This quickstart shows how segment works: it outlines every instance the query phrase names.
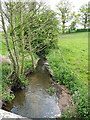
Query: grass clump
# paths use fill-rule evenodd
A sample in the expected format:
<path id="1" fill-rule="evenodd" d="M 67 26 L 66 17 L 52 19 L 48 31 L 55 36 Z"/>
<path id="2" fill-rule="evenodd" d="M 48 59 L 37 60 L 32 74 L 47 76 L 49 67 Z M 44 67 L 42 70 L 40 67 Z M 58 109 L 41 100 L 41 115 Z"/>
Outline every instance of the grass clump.
<path id="1" fill-rule="evenodd" d="M 49 90 L 49 92 L 51 96 L 55 93 L 55 89 L 52 87 L 50 87 Z"/>

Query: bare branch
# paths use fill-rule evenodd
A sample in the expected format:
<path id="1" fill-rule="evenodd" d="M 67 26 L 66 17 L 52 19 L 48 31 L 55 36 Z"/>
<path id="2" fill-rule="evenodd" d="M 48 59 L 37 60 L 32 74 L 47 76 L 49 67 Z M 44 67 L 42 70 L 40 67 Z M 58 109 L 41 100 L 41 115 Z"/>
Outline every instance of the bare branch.
<path id="1" fill-rule="evenodd" d="M 5 26 L 5 24 L 3 15 L 1 3 L 0 1 L 0 5 L 1 11 L 0 9 L 2 23 L 4 33 L 4 37 L 5 37 L 7 47 L 9 54 L 9 56 L 13 64 L 14 69 L 16 72 L 16 63 L 14 57 L 12 53 L 8 39 L 8 36 Z"/>

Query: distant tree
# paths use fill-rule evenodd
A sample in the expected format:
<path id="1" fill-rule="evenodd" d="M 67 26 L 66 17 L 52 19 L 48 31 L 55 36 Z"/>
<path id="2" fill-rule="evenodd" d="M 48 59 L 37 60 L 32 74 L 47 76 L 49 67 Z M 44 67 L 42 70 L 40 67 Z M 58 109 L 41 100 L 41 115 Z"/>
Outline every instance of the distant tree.
<path id="1" fill-rule="evenodd" d="M 88 27 L 90 30 L 90 0 L 88 3 Z"/>
<path id="2" fill-rule="evenodd" d="M 84 26 L 85 30 L 86 29 L 88 22 L 88 4 L 84 4 L 86 5 L 82 5 L 79 10 L 79 14 L 80 18 L 79 16 L 80 20 L 80 24 Z"/>
<path id="3" fill-rule="evenodd" d="M 77 27 L 77 23 L 78 25 L 80 21 L 79 20 L 79 15 L 74 12 L 70 15 L 72 16 L 72 20 L 70 25 L 69 28 L 69 32 L 74 31 L 72 30 L 76 30 Z"/>
<path id="4" fill-rule="evenodd" d="M 67 21 L 68 23 L 71 18 L 71 12 L 72 4 L 68 1 L 70 0 L 60 0 L 60 1 L 57 6 L 57 8 L 59 11 L 58 15 L 60 16 L 61 22 L 62 33 L 65 33 L 66 25 Z"/>
<path id="5" fill-rule="evenodd" d="M 71 31 L 76 30 L 76 21 L 73 21 L 70 26 L 70 29 Z"/>

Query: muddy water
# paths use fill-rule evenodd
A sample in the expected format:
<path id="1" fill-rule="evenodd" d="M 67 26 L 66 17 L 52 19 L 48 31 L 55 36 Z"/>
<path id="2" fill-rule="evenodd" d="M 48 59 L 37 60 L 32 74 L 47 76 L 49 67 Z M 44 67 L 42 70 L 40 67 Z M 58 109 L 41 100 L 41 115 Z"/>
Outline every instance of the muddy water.
<path id="1" fill-rule="evenodd" d="M 55 94 L 51 96 L 49 95 L 47 91 L 50 86 L 50 78 L 48 72 L 46 70 L 44 65 L 40 63 L 40 64 L 37 68 L 36 72 L 31 76 L 29 76 L 29 80 L 30 82 L 26 89 L 21 91 L 16 94 L 16 97 L 11 104 L 9 104 L 5 107 L 9 110 L 7 111 L 10 111 L 17 114 L 30 118 L 52 118 L 56 116 L 60 116 L 61 114 L 58 104 L 58 99 L 56 95 L 57 94 Z"/>

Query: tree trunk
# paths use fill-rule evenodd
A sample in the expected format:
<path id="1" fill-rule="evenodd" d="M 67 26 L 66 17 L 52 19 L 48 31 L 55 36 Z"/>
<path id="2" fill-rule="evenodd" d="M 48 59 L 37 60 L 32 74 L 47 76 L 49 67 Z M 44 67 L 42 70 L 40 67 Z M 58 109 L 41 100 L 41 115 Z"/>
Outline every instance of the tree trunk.
<path id="1" fill-rule="evenodd" d="M 87 18 L 88 20 L 87 14 L 85 14 L 85 18 L 84 25 L 84 29 L 86 29 L 87 25 L 87 20 L 88 22 Z"/>
<path id="2" fill-rule="evenodd" d="M 86 29 L 86 24 L 84 24 L 84 29 Z"/>
<path id="3" fill-rule="evenodd" d="M 65 22 L 63 20 L 62 31 L 63 35 L 65 32 Z"/>
<path id="4" fill-rule="evenodd" d="M 9 57 L 11 61 L 13 64 L 13 68 L 16 73 L 16 63 L 13 55 L 11 51 L 8 39 L 8 35 L 5 27 L 5 24 L 3 16 L 1 3 L 0 1 L 0 5 L 1 11 L 0 9 L 1 17 L 2 26 L 4 33 L 5 37 L 4 35 L 6 41 L 6 45 L 9 53 Z"/>
<path id="5" fill-rule="evenodd" d="M 64 35 L 65 31 L 65 17 L 66 17 L 62 11 L 62 32 Z"/>
<path id="6" fill-rule="evenodd" d="M 21 22 L 20 27 L 21 35 L 21 39 L 22 51 L 22 56 L 21 69 L 21 74 L 25 73 L 24 72 L 24 58 L 25 60 L 24 51 L 24 47 L 25 47 L 24 43 L 25 45 L 24 40 L 24 33 L 23 26 L 23 22 L 22 9 L 22 5 L 20 3 L 20 24 Z"/>
<path id="7" fill-rule="evenodd" d="M 32 63 L 33 71 L 35 69 L 35 65 L 33 53 L 31 43 L 30 30 L 30 28 L 28 28 L 28 40 L 30 52 L 31 57 L 32 61 Z"/>
<path id="8" fill-rule="evenodd" d="M 12 11 L 13 8 L 10 2 L 11 11 L 10 9 L 10 19 L 11 23 L 10 21 L 11 25 L 10 23 L 11 27 L 12 37 L 13 48 L 16 62 L 16 65 L 17 71 L 16 71 L 19 78 L 19 58 L 17 52 L 17 46 L 15 40 L 15 36 L 16 38 L 15 34 L 14 27 L 13 19 L 15 19 L 13 16 L 13 9 Z"/>

